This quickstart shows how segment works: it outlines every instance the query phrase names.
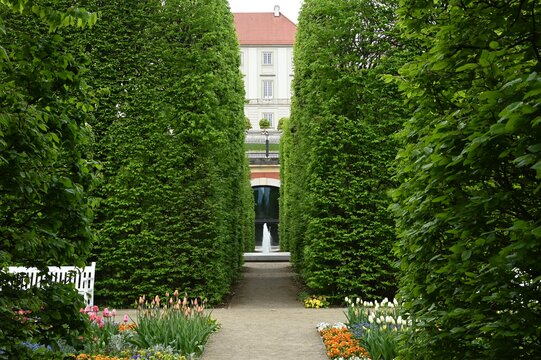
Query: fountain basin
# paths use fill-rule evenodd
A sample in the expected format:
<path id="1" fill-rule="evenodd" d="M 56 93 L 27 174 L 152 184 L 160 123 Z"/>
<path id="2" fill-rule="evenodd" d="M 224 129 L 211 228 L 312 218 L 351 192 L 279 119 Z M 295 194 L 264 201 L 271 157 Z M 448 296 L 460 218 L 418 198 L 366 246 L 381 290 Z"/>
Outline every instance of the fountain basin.
<path id="1" fill-rule="evenodd" d="M 281 252 L 275 251 L 277 252 L 262 253 L 264 252 L 252 252 L 244 253 L 244 261 L 247 262 L 290 262 L 290 252 Z"/>

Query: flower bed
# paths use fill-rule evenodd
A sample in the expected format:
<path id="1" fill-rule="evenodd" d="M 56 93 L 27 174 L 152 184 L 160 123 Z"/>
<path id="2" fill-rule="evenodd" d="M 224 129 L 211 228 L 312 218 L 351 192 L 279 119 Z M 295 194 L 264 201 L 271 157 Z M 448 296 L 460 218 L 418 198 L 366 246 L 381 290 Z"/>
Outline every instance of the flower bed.
<path id="1" fill-rule="evenodd" d="M 313 308 L 317 309 L 322 308 L 326 308 L 329 306 L 329 302 L 327 300 L 325 296 L 309 295 L 311 296 L 306 296 L 303 300 L 303 301 L 305 308 Z"/>
<path id="2" fill-rule="evenodd" d="M 332 326 L 326 323 L 322 323 L 318 325 L 318 330 L 321 336 L 326 349 L 327 356 L 331 359 L 335 359 L 340 360 L 344 359 L 357 360 L 361 360 L 370 359 L 368 353 L 360 344 L 358 340 L 354 338 L 352 334 L 346 326 L 346 325 L 340 323 Z"/>
<path id="3" fill-rule="evenodd" d="M 101 310 L 96 306 L 80 309 L 81 314 L 88 323 L 88 331 L 80 336 L 78 343 L 69 345 L 61 341 L 57 350 L 30 342 L 22 344 L 30 351 L 31 359 L 54 358 L 63 358 L 81 360 L 184 360 L 195 359 L 203 352 L 203 348 L 211 333 L 217 329 L 218 325 L 205 310 L 205 306 L 200 299 L 190 300 L 186 297 L 180 298 L 177 291 L 171 296 L 167 293 L 163 299 L 158 296 L 154 297 L 149 303 L 144 296 L 139 299 L 136 322 L 131 322 L 126 314 L 120 322 L 116 322 L 116 311 L 105 308 Z"/>
<path id="4" fill-rule="evenodd" d="M 330 359 L 367 359 L 392 360 L 397 356 L 398 348 L 398 337 L 401 331 L 406 330 L 411 324 L 411 320 L 404 319 L 400 314 L 400 306 L 396 300 L 390 301 L 386 298 L 381 302 L 367 302 L 360 299 L 353 300 L 346 297 L 347 310 L 346 314 L 347 320 L 346 324 L 339 323 L 333 326 L 323 323 L 317 326 L 326 347 L 327 354 Z"/>

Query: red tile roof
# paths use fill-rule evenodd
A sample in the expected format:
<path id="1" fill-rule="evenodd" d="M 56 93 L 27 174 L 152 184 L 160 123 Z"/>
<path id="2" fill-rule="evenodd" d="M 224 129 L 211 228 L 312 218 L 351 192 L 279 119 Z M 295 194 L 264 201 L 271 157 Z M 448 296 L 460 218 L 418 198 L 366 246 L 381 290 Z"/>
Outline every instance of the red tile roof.
<path id="1" fill-rule="evenodd" d="M 293 22 L 283 15 L 278 16 L 274 16 L 274 13 L 234 13 L 234 18 L 235 26 L 239 40 L 240 45 L 293 45 L 295 40 L 296 26 Z"/>

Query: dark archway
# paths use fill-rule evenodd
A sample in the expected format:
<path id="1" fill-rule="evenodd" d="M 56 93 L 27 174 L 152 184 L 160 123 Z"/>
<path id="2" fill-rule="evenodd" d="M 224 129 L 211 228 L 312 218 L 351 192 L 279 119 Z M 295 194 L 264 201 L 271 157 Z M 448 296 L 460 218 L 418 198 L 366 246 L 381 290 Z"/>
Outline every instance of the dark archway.
<path id="1" fill-rule="evenodd" d="M 273 186 L 254 186 L 253 188 L 255 213 L 255 246 L 262 246 L 263 227 L 266 222 L 272 237 L 272 246 L 279 246 L 279 236 L 278 232 L 279 216 L 279 200 L 280 188 Z"/>

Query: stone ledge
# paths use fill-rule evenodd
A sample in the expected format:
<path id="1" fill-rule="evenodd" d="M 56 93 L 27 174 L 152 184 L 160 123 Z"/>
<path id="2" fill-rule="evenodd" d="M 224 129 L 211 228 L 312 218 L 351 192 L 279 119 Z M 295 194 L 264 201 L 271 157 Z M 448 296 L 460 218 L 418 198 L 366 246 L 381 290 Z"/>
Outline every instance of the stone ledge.
<path id="1" fill-rule="evenodd" d="M 253 252 L 248 253 L 244 253 L 244 260 L 247 262 L 290 262 L 290 252 L 273 252 L 269 253 Z"/>

